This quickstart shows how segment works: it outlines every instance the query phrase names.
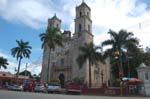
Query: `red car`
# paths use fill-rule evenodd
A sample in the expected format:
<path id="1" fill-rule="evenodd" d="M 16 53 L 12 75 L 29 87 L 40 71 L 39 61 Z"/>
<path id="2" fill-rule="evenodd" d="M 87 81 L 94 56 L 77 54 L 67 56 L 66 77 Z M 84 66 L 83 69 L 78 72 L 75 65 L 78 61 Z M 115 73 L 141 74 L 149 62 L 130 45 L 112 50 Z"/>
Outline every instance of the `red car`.
<path id="1" fill-rule="evenodd" d="M 32 84 L 28 84 L 23 87 L 24 91 L 30 91 L 30 92 L 34 90 L 32 89 L 34 89 Z"/>
<path id="2" fill-rule="evenodd" d="M 74 94 L 81 94 L 81 86 L 72 82 L 69 82 L 65 84 L 66 88 L 66 93 L 69 94 L 69 93 Z"/>

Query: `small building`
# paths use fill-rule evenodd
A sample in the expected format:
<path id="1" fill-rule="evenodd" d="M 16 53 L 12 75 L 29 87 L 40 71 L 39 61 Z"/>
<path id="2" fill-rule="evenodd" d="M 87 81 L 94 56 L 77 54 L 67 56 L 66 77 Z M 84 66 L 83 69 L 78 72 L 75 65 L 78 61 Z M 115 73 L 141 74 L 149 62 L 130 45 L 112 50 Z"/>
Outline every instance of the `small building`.
<path id="1" fill-rule="evenodd" d="M 7 81 L 8 84 L 8 82 L 11 83 L 13 78 L 14 78 L 14 75 L 9 72 L 6 72 L 0 71 L 0 87 L 5 87 Z"/>
<path id="2" fill-rule="evenodd" d="M 0 71 L 0 87 L 4 87 L 3 88 L 8 84 L 10 84 L 8 85 L 16 83 L 16 78 L 17 80 L 16 75 L 13 74 L 9 72 Z M 27 76 L 25 76 L 19 75 L 18 79 L 20 84 L 23 84 L 23 81 L 26 80 L 33 80 L 31 79 Z"/>
<path id="3" fill-rule="evenodd" d="M 138 78 L 142 80 L 143 82 L 141 86 L 140 91 L 141 94 L 146 96 L 150 96 L 150 66 L 146 66 L 143 62 L 140 66 L 140 67 L 137 68 L 138 76 Z"/>

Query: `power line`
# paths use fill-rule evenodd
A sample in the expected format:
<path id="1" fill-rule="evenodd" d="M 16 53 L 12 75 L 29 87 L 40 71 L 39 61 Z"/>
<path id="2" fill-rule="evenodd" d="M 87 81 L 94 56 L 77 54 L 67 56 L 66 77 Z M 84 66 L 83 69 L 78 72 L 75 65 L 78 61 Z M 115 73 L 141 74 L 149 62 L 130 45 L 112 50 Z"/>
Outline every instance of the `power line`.
<path id="1" fill-rule="evenodd" d="M 137 29 L 142 30 L 144 28 L 150 28 L 150 20 L 148 19 L 146 20 L 145 20 L 136 24 L 129 27 L 127 27 L 127 29 L 131 29 L 136 28 L 136 29 L 139 28 Z M 150 32 L 150 31 L 149 30 L 149 32 Z"/>
<path id="2" fill-rule="evenodd" d="M 132 32 L 139 33 L 150 33 L 150 25 L 146 24 L 139 23 L 138 25 L 140 26 L 137 26 L 135 25 L 129 28 L 126 28 L 127 30 Z M 149 24 L 150 24 L 150 23 L 149 22 Z M 136 26 L 136 27 L 135 28 L 135 26 Z"/>

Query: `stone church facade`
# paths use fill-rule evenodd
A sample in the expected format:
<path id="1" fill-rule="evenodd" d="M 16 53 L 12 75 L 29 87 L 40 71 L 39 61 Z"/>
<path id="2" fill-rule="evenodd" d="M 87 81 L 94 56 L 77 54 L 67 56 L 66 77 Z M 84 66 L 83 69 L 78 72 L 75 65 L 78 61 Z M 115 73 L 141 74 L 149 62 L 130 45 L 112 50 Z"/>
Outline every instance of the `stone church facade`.
<path id="1" fill-rule="evenodd" d="M 72 36 L 70 31 L 64 31 L 63 36 L 65 37 L 66 41 L 64 42 L 62 47 L 58 46 L 56 46 L 55 50 L 51 52 L 49 63 L 50 62 L 49 68 L 48 65 L 48 61 L 49 51 L 48 47 L 45 47 L 43 53 L 43 57 L 42 68 L 41 77 L 43 82 L 50 82 L 56 80 L 58 80 L 59 75 L 62 73 L 63 73 L 65 77 L 65 81 L 69 81 L 77 77 L 79 78 L 83 78 L 84 79 L 84 83 L 89 84 L 89 73 L 88 71 L 89 67 L 88 60 L 86 61 L 81 69 L 79 69 L 79 67 L 76 61 L 76 59 L 79 55 L 81 53 L 78 48 L 86 43 L 88 43 L 93 42 L 93 38 L 94 36 L 92 33 L 92 28 L 91 11 L 90 7 L 84 2 L 83 2 L 78 6 L 76 8 L 75 27 L 75 32 Z M 110 78 L 110 67 L 108 61 L 106 61 L 106 64 L 102 64 L 101 62 L 98 62 L 97 66 L 92 66 L 92 86 L 95 87 L 101 86 L 102 82 L 108 82 L 108 81 Z M 48 20 L 48 25 L 52 27 L 56 27 L 60 29 L 61 29 L 61 21 L 56 15 L 49 19 Z"/>

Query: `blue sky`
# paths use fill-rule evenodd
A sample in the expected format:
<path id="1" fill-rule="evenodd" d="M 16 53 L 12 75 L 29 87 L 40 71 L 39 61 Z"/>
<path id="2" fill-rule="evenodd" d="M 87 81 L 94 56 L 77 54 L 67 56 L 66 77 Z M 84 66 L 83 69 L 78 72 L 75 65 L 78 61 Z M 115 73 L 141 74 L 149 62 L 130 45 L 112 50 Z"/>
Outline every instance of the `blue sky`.
<path id="1" fill-rule="evenodd" d="M 32 54 L 30 55 L 30 59 L 23 59 L 23 65 L 24 65 L 22 70 L 26 67 L 25 66 L 24 64 L 27 62 L 28 63 L 32 63 L 37 60 L 41 59 L 42 55 L 41 42 L 39 36 L 39 34 L 44 32 L 45 30 L 44 26 L 43 28 L 35 29 L 28 26 L 24 24 L 18 23 L 14 23 L 6 21 L 7 20 L 0 19 L 0 46 L 1 44 L 0 49 L 0 53 L 1 53 L 5 54 L 3 56 L 4 58 L 6 54 L 6 57 L 11 61 L 16 63 L 16 64 L 14 64 L 15 66 L 11 66 L 14 67 L 18 67 L 15 65 L 17 64 L 17 61 L 15 60 L 11 60 L 12 56 L 11 58 L 11 50 L 10 52 L 11 48 L 12 48 L 17 46 L 16 39 L 18 40 L 23 39 L 24 41 L 28 41 L 30 45 L 31 47 L 32 45 Z M 12 71 L 14 68 L 7 67 Z"/>
<path id="2" fill-rule="evenodd" d="M 16 46 L 16 39 L 22 39 L 25 41 L 29 41 L 32 48 L 32 53 L 30 59 L 23 59 L 21 69 L 21 71 L 25 69 L 25 64 L 29 62 L 28 70 L 32 71 L 33 75 L 34 73 L 38 74 L 41 70 L 42 51 L 41 46 L 41 42 L 39 36 L 39 34 L 44 32 L 46 28 L 47 24 L 47 19 L 52 17 L 55 13 L 62 21 L 62 30 L 70 30 L 73 34 L 74 30 L 75 7 L 81 4 L 82 0 L 0 0 L 0 56 L 7 58 L 10 64 L 8 67 L 7 71 L 14 73 L 14 68 L 18 66 L 18 62 L 11 55 L 10 49 Z M 107 34 L 108 29 L 112 29 L 118 31 L 121 29 L 126 29 L 134 33 L 136 38 L 137 36 L 140 40 L 140 42 L 143 47 L 150 46 L 150 41 L 148 37 L 150 37 L 150 0 L 83 0 L 88 4 L 92 11 L 91 14 L 93 23 L 93 34 L 95 35 L 94 39 L 94 43 L 98 45 L 103 41 L 109 38 Z M 139 28 L 139 24 L 142 26 Z"/>

